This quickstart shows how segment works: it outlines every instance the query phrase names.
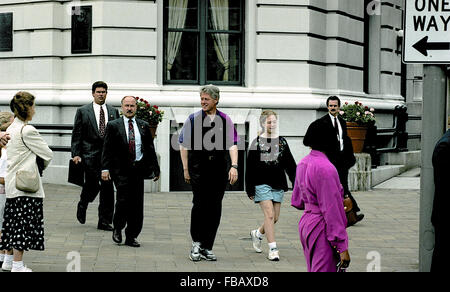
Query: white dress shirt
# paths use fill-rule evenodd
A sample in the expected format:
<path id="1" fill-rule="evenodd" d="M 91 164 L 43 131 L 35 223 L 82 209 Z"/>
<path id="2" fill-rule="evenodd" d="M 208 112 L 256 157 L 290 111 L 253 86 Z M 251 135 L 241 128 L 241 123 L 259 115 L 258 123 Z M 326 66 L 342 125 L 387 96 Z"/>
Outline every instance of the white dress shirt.
<path id="1" fill-rule="evenodd" d="M 339 139 L 340 147 L 340 151 L 343 151 L 344 145 L 343 141 L 342 128 L 340 123 L 337 117 L 336 116 L 336 120 L 338 125 L 338 131 L 339 135 L 337 137 L 338 141 Z M 335 117 L 329 113 L 330 119 L 331 117 L 333 128 L 335 125 L 334 126 L 335 121 Z"/>
<path id="2" fill-rule="evenodd" d="M 142 151 L 142 142 L 140 132 L 134 116 L 131 120 L 133 121 L 133 125 L 135 136 L 135 142 L 136 160 L 134 161 L 139 161 L 141 160 L 143 156 Z M 127 137 L 127 141 L 129 141 L 129 120 L 128 118 L 124 116 L 123 119 Z"/>
<path id="3" fill-rule="evenodd" d="M 97 124 L 98 127 L 100 127 L 100 107 L 102 107 L 104 112 L 105 120 L 105 129 L 108 122 L 108 111 L 106 105 L 107 104 L 100 105 L 94 102 L 93 103 L 93 107 Z"/>

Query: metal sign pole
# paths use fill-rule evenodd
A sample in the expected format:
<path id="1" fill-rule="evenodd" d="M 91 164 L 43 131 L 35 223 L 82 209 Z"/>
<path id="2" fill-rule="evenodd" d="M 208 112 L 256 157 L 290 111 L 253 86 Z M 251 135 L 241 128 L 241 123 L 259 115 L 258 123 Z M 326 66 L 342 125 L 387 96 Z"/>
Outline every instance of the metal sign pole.
<path id="1" fill-rule="evenodd" d="M 431 262 L 435 239 L 434 234 L 434 229 L 431 223 L 431 216 L 433 204 L 434 192 L 434 179 L 432 161 L 432 156 L 435 145 L 445 132 L 446 128 L 447 115 L 446 88 L 447 78 L 443 66 L 435 65 L 424 65 L 423 102 L 422 130 L 421 153 L 422 164 L 421 171 L 420 217 L 419 236 L 419 271 L 425 272 L 430 271 Z"/>

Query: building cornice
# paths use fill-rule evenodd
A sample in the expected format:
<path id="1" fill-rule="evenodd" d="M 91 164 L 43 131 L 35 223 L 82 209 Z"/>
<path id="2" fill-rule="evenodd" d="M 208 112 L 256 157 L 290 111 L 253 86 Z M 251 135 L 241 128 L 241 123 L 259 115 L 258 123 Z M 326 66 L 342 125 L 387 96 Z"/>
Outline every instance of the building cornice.
<path id="1" fill-rule="evenodd" d="M 286 109 L 325 109 L 325 102 L 329 95 L 336 95 L 340 97 L 342 102 L 351 102 L 359 101 L 368 106 L 381 110 L 392 110 L 397 104 L 404 104 L 404 99 L 400 96 L 367 94 L 342 90 L 328 90 L 308 88 L 278 88 L 274 87 L 258 88 L 230 87 L 222 86 L 220 103 L 222 107 L 239 108 L 263 108 Z M 147 86 L 127 84 L 109 84 L 108 102 L 116 106 L 120 106 L 120 101 L 124 95 L 132 95 L 145 98 L 153 104 L 168 107 L 194 107 L 199 105 L 199 86 Z M 63 86 L 47 85 L 34 85 L 14 87 L 29 91 L 36 95 L 36 105 L 71 106 L 80 106 L 93 100 L 89 89 L 84 85 L 71 84 Z M 10 100 L 17 90 L 4 87 L 0 89 L 0 105 L 8 105 Z"/>

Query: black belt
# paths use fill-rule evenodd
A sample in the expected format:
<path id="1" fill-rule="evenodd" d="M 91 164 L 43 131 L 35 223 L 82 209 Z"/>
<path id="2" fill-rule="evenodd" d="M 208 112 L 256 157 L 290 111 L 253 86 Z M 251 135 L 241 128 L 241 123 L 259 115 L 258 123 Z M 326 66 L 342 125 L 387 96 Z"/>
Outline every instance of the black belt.
<path id="1" fill-rule="evenodd" d="M 138 160 L 140 161 L 133 161 L 131 164 L 132 167 L 138 167 L 142 164 L 142 160 Z"/>

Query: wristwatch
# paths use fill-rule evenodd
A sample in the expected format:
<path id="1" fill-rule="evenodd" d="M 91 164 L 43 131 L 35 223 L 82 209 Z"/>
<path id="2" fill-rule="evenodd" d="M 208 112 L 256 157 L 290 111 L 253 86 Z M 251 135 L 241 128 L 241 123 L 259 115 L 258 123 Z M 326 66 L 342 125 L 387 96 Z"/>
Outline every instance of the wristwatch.
<path id="1" fill-rule="evenodd" d="M 231 165 L 232 168 L 238 169 L 238 165 Z"/>

